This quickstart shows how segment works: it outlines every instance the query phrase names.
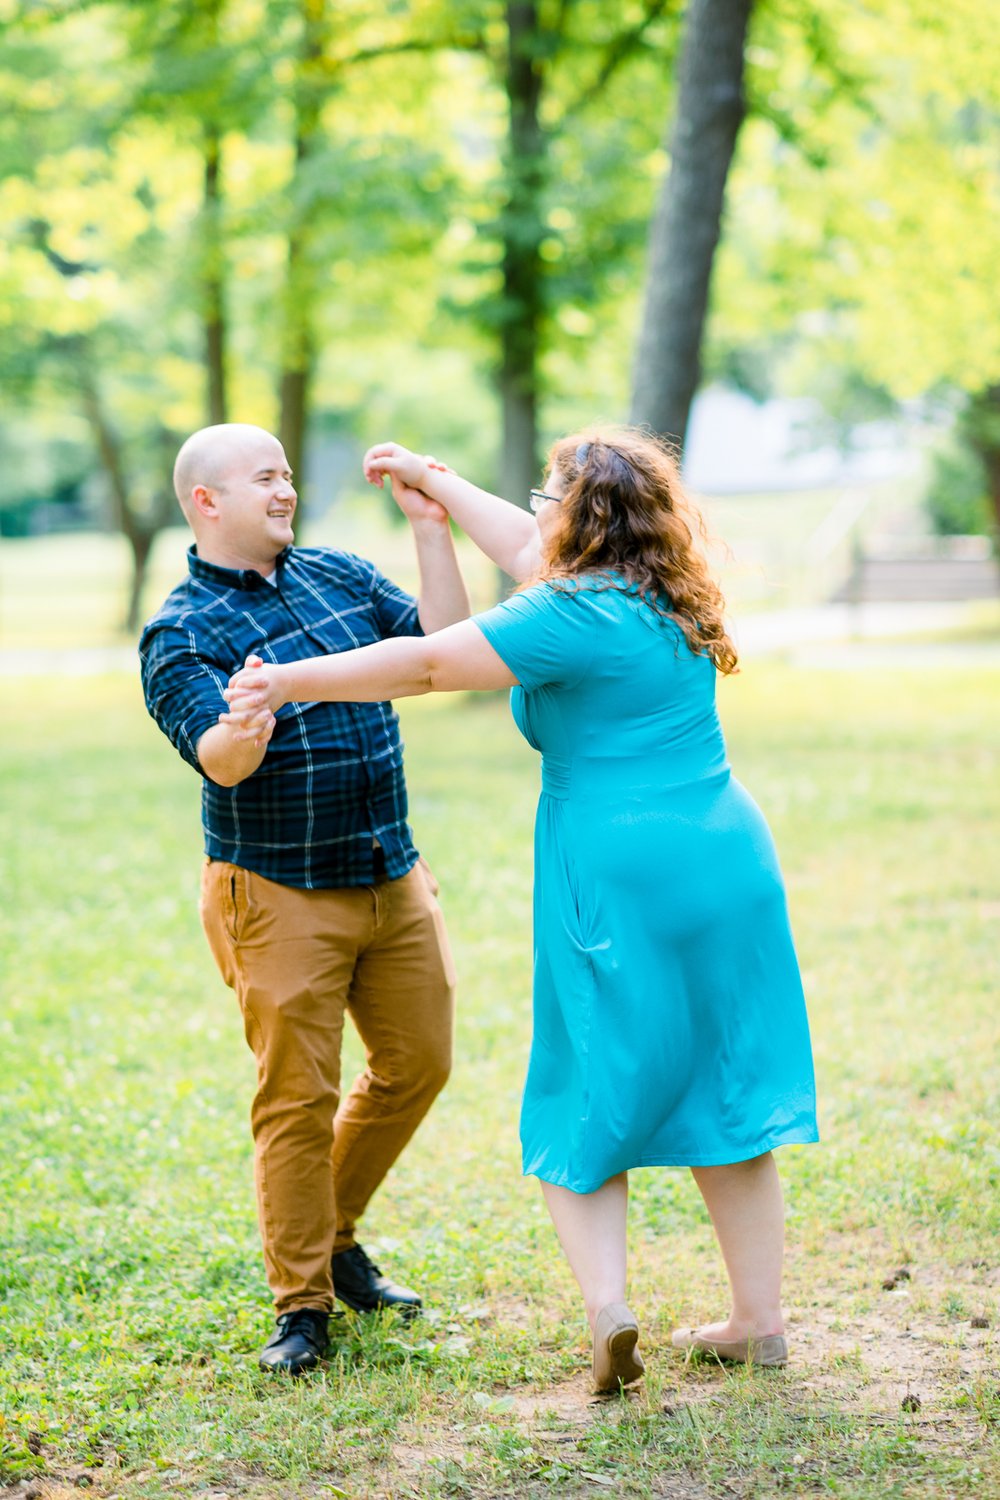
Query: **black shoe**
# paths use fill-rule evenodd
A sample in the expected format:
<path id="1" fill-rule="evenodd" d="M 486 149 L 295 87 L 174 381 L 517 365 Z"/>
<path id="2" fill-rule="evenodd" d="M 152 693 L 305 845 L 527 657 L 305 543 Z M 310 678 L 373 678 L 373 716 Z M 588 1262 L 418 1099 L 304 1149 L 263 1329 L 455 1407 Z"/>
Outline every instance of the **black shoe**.
<path id="1" fill-rule="evenodd" d="M 316 1366 L 327 1350 L 329 1313 L 317 1309 L 307 1308 L 293 1311 L 278 1317 L 275 1333 L 262 1351 L 259 1360 L 260 1369 L 272 1372 L 278 1371 L 293 1375 L 299 1375 Z"/>
<path id="2" fill-rule="evenodd" d="M 414 1317 L 422 1306 L 420 1296 L 410 1288 L 395 1284 L 384 1277 L 359 1244 L 333 1255 L 331 1264 L 335 1297 L 356 1312 L 372 1312 L 387 1308 L 398 1310 L 403 1317 Z"/>

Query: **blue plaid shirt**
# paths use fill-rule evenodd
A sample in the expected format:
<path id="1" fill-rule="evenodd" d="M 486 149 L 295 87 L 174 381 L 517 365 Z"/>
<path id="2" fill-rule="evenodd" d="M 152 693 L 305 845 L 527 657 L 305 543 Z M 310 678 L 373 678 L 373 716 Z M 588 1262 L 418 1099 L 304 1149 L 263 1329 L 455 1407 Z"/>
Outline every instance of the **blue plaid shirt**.
<path id="1" fill-rule="evenodd" d="M 288 548 L 279 556 L 273 584 L 253 570 L 229 570 L 199 559 L 193 546 L 189 552 L 190 577 L 176 588 L 144 629 L 139 648 L 147 709 L 185 760 L 202 774 L 202 813 L 206 855 L 245 867 L 282 884 L 310 889 L 364 885 L 374 880 L 374 838 L 381 844 L 389 878 L 404 876 L 418 858 L 406 820 L 407 802 L 398 719 L 390 703 L 304 703 L 284 705 L 259 770 L 232 788 L 219 787 L 206 776 L 197 758 L 197 741 L 228 707 L 221 693 L 251 652 L 271 662 L 286 662 L 354 648 L 388 637 L 421 635 L 415 600 L 384 577 L 372 564 L 352 554 L 317 548 Z"/>

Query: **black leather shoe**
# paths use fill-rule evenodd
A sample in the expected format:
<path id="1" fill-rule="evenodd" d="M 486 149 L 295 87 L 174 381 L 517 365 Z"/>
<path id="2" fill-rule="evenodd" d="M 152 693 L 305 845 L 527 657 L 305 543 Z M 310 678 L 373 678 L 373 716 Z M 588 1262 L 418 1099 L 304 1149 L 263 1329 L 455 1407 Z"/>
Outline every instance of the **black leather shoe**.
<path id="1" fill-rule="evenodd" d="M 387 1308 L 396 1310 L 405 1317 L 415 1317 L 422 1305 L 419 1295 L 410 1288 L 396 1284 L 385 1278 L 360 1245 L 354 1245 L 348 1249 L 333 1255 L 331 1264 L 335 1297 L 353 1310 L 367 1313 Z"/>
<path id="2" fill-rule="evenodd" d="M 305 1308 L 293 1311 L 278 1317 L 275 1333 L 259 1355 L 260 1369 L 272 1372 L 282 1372 L 295 1376 L 315 1367 L 327 1352 L 329 1313 L 318 1309 Z"/>

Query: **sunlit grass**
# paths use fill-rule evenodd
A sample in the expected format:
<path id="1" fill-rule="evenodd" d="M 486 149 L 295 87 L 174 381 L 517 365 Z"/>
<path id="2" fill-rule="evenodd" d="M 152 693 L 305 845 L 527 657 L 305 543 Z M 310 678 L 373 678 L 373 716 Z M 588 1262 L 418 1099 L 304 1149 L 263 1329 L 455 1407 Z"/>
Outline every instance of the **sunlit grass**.
<path id="1" fill-rule="evenodd" d="M 783 857 L 815 1033 L 824 1144 L 781 1153 L 789 1207 L 789 1302 L 796 1359 L 787 1377 L 685 1371 L 668 1347 L 670 1327 L 720 1311 L 723 1281 L 705 1214 L 685 1172 L 634 1173 L 632 1283 L 651 1365 L 645 1390 L 625 1411 L 601 1408 L 561 1447 L 544 1436 L 566 1425 L 545 1403 L 587 1366 L 578 1303 L 533 1183 L 520 1179 L 515 1124 L 530 1023 L 530 836 L 538 770 L 498 699 L 403 704 L 413 825 L 441 884 L 461 981 L 456 1074 L 370 1211 L 364 1241 L 426 1294 L 429 1317 L 412 1326 L 353 1324 L 323 1376 L 291 1389 L 258 1376 L 254 1357 L 271 1324 L 253 1211 L 247 1119 L 253 1072 L 232 999 L 213 968 L 194 912 L 199 856 L 197 781 L 150 724 L 132 679 L 20 680 L 7 684 L 2 751 L 3 978 L 0 1193 L 1 1477 L 89 1470 L 94 1494 L 157 1497 L 211 1487 L 252 1496 L 589 1494 L 595 1473 L 624 1493 L 649 1496 L 693 1476 L 707 1494 L 881 1496 L 979 1497 L 998 1484 L 995 1383 L 963 1374 L 970 1311 L 998 1312 L 983 1263 L 1000 1230 L 1000 1102 L 996 1061 L 996 942 L 1000 898 L 1000 674 L 824 674 L 754 664 L 720 690 L 735 766 L 771 818 Z M 934 1431 L 867 1405 L 871 1348 L 851 1336 L 879 1306 L 885 1265 L 913 1266 L 908 1316 L 921 1340 L 942 1350 L 947 1409 L 979 1435 L 965 1454 L 931 1441 Z M 809 1342 L 821 1327 L 845 1330 L 835 1356 Z"/>

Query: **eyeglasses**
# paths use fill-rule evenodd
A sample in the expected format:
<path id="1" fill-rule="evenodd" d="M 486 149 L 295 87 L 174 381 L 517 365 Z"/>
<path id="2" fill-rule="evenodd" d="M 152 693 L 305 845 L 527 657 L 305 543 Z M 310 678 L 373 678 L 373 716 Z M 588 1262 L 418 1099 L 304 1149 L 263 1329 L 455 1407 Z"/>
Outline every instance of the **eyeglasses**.
<path id="1" fill-rule="evenodd" d="M 529 494 L 529 505 L 530 509 L 533 513 L 537 513 L 541 505 L 546 502 L 561 503 L 562 497 L 557 497 L 547 493 L 538 489 L 532 489 Z"/>

